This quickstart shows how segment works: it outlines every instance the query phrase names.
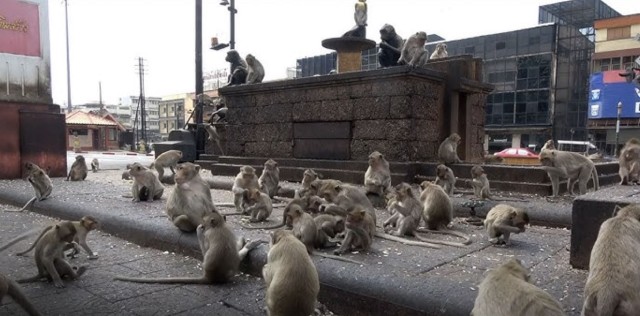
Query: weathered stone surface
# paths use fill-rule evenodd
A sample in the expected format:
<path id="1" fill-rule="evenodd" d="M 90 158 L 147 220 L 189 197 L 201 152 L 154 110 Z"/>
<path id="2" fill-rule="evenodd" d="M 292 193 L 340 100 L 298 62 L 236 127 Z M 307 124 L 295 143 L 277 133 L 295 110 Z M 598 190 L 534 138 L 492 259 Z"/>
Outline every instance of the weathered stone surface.
<path id="1" fill-rule="evenodd" d="M 351 97 L 355 98 L 366 97 L 370 97 L 372 94 L 372 87 L 371 83 L 362 83 L 358 84 L 355 84 L 351 86 Z"/>
<path id="2" fill-rule="evenodd" d="M 338 100 L 338 94 L 334 87 L 323 87 L 321 88 L 313 88 L 307 89 L 306 94 L 306 101 L 315 101 Z"/>
<path id="3" fill-rule="evenodd" d="M 237 142 L 231 141 L 226 143 L 225 152 L 226 155 L 235 156 L 242 156 L 245 154 L 244 151 L 244 142 Z"/>
<path id="4" fill-rule="evenodd" d="M 432 121 L 436 121 L 443 115 L 441 112 L 441 106 L 431 100 L 423 95 L 410 95 L 410 105 L 412 109 L 412 117 L 420 119 L 424 119 Z"/>
<path id="5" fill-rule="evenodd" d="M 386 96 L 376 97 L 359 98 L 354 100 L 353 119 L 357 120 L 370 119 L 385 119 L 389 117 L 390 102 L 390 98 Z"/>
<path id="6" fill-rule="evenodd" d="M 244 147 L 246 155 L 260 157 L 268 157 L 271 145 L 271 143 L 269 142 L 247 142 Z"/>
<path id="7" fill-rule="evenodd" d="M 343 101 L 335 100 L 322 100 L 321 110 L 324 116 L 329 117 L 328 121 L 334 121 L 353 120 L 353 100 L 341 100 Z"/>
<path id="8" fill-rule="evenodd" d="M 407 120 L 369 120 L 355 121 L 353 128 L 353 138 L 358 139 L 369 139 L 392 140 L 411 140 L 415 139 L 414 127 L 413 120 Z"/>
<path id="9" fill-rule="evenodd" d="M 437 149 L 439 144 L 436 142 L 417 141 L 409 142 L 409 147 L 411 148 L 410 152 L 412 155 L 410 160 L 417 161 L 431 160 L 437 155 Z"/>
<path id="10" fill-rule="evenodd" d="M 358 140 L 356 139 L 351 141 L 351 160 L 366 160 L 369 154 L 373 151 L 378 151 L 384 153 L 387 159 L 393 161 L 408 161 L 410 156 L 409 152 L 407 151 L 409 143 L 408 141 L 373 140 Z"/>
<path id="11" fill-rule="evenodd" d="M 390 97 L 389 104 L 389 118 L 407 118 L 411 117 L 412 113 L 410 101 L 410 96 L 406 95 L 400 96 L 394 96 Z"/>
<path id="12" fill-rule="evenodd" d="M 283 123 L 279 124 L 262 124 L 254 126 L 255 135 L 255 139 L 259 141 L 267 142 L 278 141 L 288 141 L 292 140 L 293 136 L 293 123 Z"/>
<path id="13" fill-rule="evenodd" d="M 291 141 L 281 141 L 279 142 L 272 142 L 271 144 L 271 148 L 270 157 L 289 158 L 293 157 L 293 142 Z"/>
<path id="14" fill-rule="evenodd" d="M 416 139 L 420 141 L 437 142 L 440 140 L 440 133 L 439 126 L 438 122 L 434 121 L 424 120 L 415 120 L 415 131 Z"/>

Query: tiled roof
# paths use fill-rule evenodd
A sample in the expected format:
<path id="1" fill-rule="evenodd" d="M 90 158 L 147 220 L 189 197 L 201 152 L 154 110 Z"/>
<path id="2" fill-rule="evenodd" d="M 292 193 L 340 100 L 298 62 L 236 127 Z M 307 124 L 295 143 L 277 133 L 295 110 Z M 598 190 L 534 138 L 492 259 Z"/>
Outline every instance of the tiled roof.
<path id="1" fill-rule="evenodd" d="M 94 114 L 88 113 L 83 112 L 79 110 L 76 110 L 66 115 L 66 123 L 73 125 L 91 125 L 114 126 L 118 126 L 118 124 L 108 119 L 103 118 Z"/>

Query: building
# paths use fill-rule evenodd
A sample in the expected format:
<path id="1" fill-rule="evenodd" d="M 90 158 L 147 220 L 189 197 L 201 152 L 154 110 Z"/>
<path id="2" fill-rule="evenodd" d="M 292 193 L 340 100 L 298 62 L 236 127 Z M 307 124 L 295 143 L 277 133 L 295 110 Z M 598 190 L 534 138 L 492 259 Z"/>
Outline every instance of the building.
<path id="1" fill-rule="evenodd" d="M 145 108 L 146 138 L 147 143 L 151 142 L 160 141 L 161 139 L 159 120 L 159 109 L 158 109 L 161 98 L 157 97 L 145 97 Z M 139 96 L 129 96 L 120 98 L 120 104 L 121 106 L 130 108 L 130 124 L 136 136 L 136 142 L 142 137 L 140 120 L 142 115 L 141 115 L 139 107 Z"/>
<path id="2" fill-rule="evenodd" d="M 89 112 L 85 112 L 81 110 L 75 110 L 66 115 L 67 133 L 67 149 L 72 151 L 76 134 L 80 143 L 80 150 L 106 150 L 119 149 L 119 133 L 125 131 L 124 127 L 117 122 L 113 117 L 107 114 L 105 117 Z"/>
<path id="3" fill-rule="evenodd" d="M 613 154 L 616 143 L 622 144 L 632 137 L 640 136 L 640 87 L 626 81 L 620 74 L 633 67 L 640 68 L 640 14 L 624 16 L 595 21 L 595 52 L 592 59 L 593 71 L 590 82 L 588 127 L 593 140 L 598 147 L 609 154 Z M 621 103 L 620 122 L 620 131 L 616 134 L 616 126 L 618 115 L 618 103 Z"/>
<path id="4" fill-rule="evenodd" d="M 120 104 L 114 105 L 106 104 L 108 105 L 104 105 L 104 108 L 109 111 L 112 116 L 117 119 L 117 121 L 127 129 L 132 130 L 133 129 L 132 120 L 132 112 L 130 106 Z"/>
<path id="5" fill-rule="evenodd" d="M 159 103 L 159 123 L 160 133 L 162 140 L 167 140 L 169 132 L 173 130 L 183 128 L 185 123 L 185 104 L 189 96 L 188 94 L 184 93 L 162 97 L 162 99 Z"/>

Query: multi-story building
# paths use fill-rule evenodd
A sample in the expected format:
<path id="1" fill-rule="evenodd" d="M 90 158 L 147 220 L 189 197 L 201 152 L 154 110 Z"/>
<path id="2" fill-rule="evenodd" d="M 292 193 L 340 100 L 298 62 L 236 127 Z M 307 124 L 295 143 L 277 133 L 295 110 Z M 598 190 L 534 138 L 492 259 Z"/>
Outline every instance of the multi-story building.
<path id="1" fill-rule="evenodd" d="M 588 127 L 596 146 L 604 150 L 609 154 L 613 154 L 616 143 L 622 144 L 632 137 L 640 136 L 640 87 L 628 82 L 619 73 L 625 73 L 632 67 L 640 68 L 640 14 L 612 18 L 595 21 L 595 52 L 593 56 L 593 71 L 590 82 Z M 617 133 L 616 126 L 619 115 L 620 119 L 620 128 Z M 618 104 L 620 104 L 620 113 L 618 113 Z"/>
<path id="2" fill-rule="evenodd" d="M 119 123 L 123 125 L 127 130 L 131 130 L 133 127 L 131 117 L 132 110 L 131 112 L 131 106 L 119 104 L 115 105 L 108 104 L 103 107 L 111 113 L 113 117 L 117 119 Z"/>
<path id="3" fill-rule="evenodd" d="M 159 111 L 158 109 L 161 98 L 157 97 L 145 97 L 145 113 L 146 133 L 146 137 L 145 141 L 149 142 L 153 142 L 161 140 L 159 120 Z M 130 108 L 130 125 L 135 133 L 139 134 L 141 127 L 140 121 L 142 116 L 140 110 L 139 96 L 127 96 L 120 99 L 120 104 L 121 106 Z"/>
<path id="4" fill-rule="evenodd" d="M 184 109 L 189 95 L 185 93 L 180 94 L 161 97 L 163 98 L 159 103 L 159 129 L 162 140 L 167 140 L 170 131 L 182 128 L 185 123 L 185 113 Z"/>

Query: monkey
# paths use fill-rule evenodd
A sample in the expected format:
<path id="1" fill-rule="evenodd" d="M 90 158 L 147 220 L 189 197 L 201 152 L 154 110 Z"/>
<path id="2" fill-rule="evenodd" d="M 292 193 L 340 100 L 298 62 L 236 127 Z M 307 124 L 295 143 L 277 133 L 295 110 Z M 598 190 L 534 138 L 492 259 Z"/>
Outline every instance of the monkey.
<path id="1" fill-rule="evenodd" d="M 340 255 L 355 248 L 364 251 L 369 251 L 376 229 L 375 221 L 368 210 L 361 205 L 357 204 L 347 209 L 348 213 L 345 222 L 346 235 L 338 249 L 334 250 L 334 255 Z"/>
<path id="2" fill-rule="evenodd" d="M 299 205 L 293 204 L 287 214 L 290 218 L 292 229 L 293 234 L 306 246 L 309 254 L 313 254 L 313 250 L 315 246 L 316 241 L 317 229 L 315 222 L 312 216 L 304 211 Z"/>
<path id="3" fill-rule="evenodd" d="M 486 174 L 483 168 L 479 165 L 474 165 L 471 169 L 471 174 L 472 180 L 467 182 L 473 187 L 475 197 L 482 200 L 491 199 L 491 195 L 489 182 Z"/>
<path id="4" fill-rule="evenodd" d="M 433 59 L 446 58 L 448 57 L 447 46 L 445 43 L 438 43 L 433 53 L 431 54 L 430 59 L 433 60 Z"/>
<path id="5" fill-rule="evenodd" d="M 315 245 L 316 248 L 323 248 L 334 247 L 338 244 L 335 242 L 330 239 L 334 238 L 345 230 L 344 218 L 340 216 L 337 216 L 329 214 L 320 214 L 313 218 L 315 223 L 317 230 Z"/>
<path id="6" fill-rule="evenodd" d="M 247 54 L 245 58 L 246 59 L 247 69 L 246 84 L 262 83 L 265 74 L 264 68 L 259 60 L 255 58 L 252 54 Z"/>
<path id="7" fill-rule="evenodd" d="M 240 170 L 235 179 L 232 187 L 232 191 L 234 194 L 234 203 L 237 213 L 247 214 L 242 205 L 244 190 L 252 188 L 260 189 L 258 178 L 255 173 L 255 169 L 250 166 L 246 165 L 241 167 L 240 166 Z"/>
<path id="8" fill-rule="evenodd" d="M 45 233 L 35 245 L 35 253 L 34 257 L 38 271 L 38 275 L 31 277 L 15 281 L 18 283 L 24 283 L 37 281 L 43 278 L 46 278 L 53 281 L 55 287 L 60 288 L 65 287 L 61 277 L 68 276 L 72 279 L 76 279 L 86 272 L 86 266 L 81 266 L 77 268 L 71 266 L 64 257 L 64 250 L 68 243 L 72 242 L 76 234 L 75 226 L 70 221 L 62 221 L 54 226 Z"/>
<path id="9" fill-rule="evenodd" d="M 267 314 L 271 316 L 292 315 L 307 316 L 313 314 L 320 286 L 318 274 L 315 266 L 307 252 L 305 245 L 296 238 L 291 231 L 279 230 L 271 233 L 270 247 L 267 257 L 267 262 L 264 266 L 262 272 L 266 285 L 266 294 L 265 298 L 267 309 Z"/>
<path id="10" fill-rule="evenodd" d="M 606 315 L 636 315 L 640 309 L 640 254 L 636 251 L 640 245 L 640 206 L 636 204 L 631 204 L 618 211 L 616 215 L 601 224 L 597 238 L 590 253 L 589 271 L 584 292 L 584 302 L 581 314 L 585 316 Z"/>
<path id="11" fill-rule="evenodd" d="M 513 233 L 517 234 L 520 233 L 525 232 L 525 225 L 529 224 L 529 216 L 524 210 L 505 204 L 498 204 L 491 209 L 487 214 L 483 224 L 488 233 L 489 241 L 493 244 L 501 244 L 510 245 L 510 234 Z"/>
<path id="12" fill-rule="evenodd" d="M 470 235 L 446 228 L 451 223 L 453 216 L 453 206 L 449 197 L 441 187 L 433 183 L 424 180 L 420 185 L 422 191 L 419 199 L 423 206 L 422 216 L 426 224 L 426 228 L 416 228 L 416 232 L 444 234 L 460 237 L 465 240 L 462 242 L 453 242 L 420 238 L 419 239 L 425 242 L 460 247 L 465 247 L 471 243 Z"/>
<path id="13" fill-rule="evenodd" d="M 280 228 L 285 226 L 292 227 L 290 222 L 291 218 L 288 215 L 294 205 L 299 206 L 302 210 L 309 211 L 311 210 L 312 212 L 318 209 L 322 203 L 322 199 L 316 196 L 309 195 L 301 198 L 295 198 L 288 203 L 283 212 L 283 218 L 281 223 L 275 225 L 269 226 L 247 226 L 240 223 L 238 224 L 243 228 L 252 230 L 257 229 L 262 229 L 267 230 Z"/>
<path id="14" fill-rule="evenodd" d="M 220 139 L 221 139 L 217 131 L 216 127 L 212 124 L 207 124 L 209 125 L 205 125 L 205 129 L 209 135 L 208 140 L 210 141 L 214 141 L 219 149 L 221 154 L 225 156 L 224 151 L 221 145 Z"/>
<path id="15" fill-rule="evenodd" d="M 122 180 L 130 180 L 132 179 L 130 174 L 129 170 L 125 170 L 124 172 L 123 170 L 122 176 Z"/>
<path id="16" fill-rule="evenodd" d="M 483 160 L 485 164 L 502 163 L 504 162 L 504 158 L 494 154 L 492 155 L 491 155 L 486 151 L 484 151 L 483 154 Z"/>
<path id="17" fill-rule="evenodd" d="M 401 52 L 400 56 L 397 63 L 400 65 L 408 65 L 416 67 L 423 67 L 427 63 L 429 56 L 429 52 L 425 48 L 425 44 L 427 39 L 427 35 L 424 31 L 420 31 L 410 36 L 404 43 Z"/>
<path id="18" fill-rule="evenodd" d="M 593 177 L 595 190 L 599 190 L 599 181 L 596 168 L 593 162 L 584 156 L 577 153 L 554 150 L 542 150 L 539 155 L 539 160 L 542 165 L 542 169 L 546 171 L 552 183 L 552 196 L 558 196 L 559 186 L 559 178 L 577 179 L 579 186 L 580 194 L 585 194 L 587 190 L 587 183 L 589 178 Z"/>
<path id="19" fill-rule="evenodd" d="M 75 257 L 79 252 L 78 246 L 82 247 L 86 251 L 89 256 L 89 259 L 97 259 L 98 255 L 91 250 L 86 241 L 86 238 L 89 232 L 98 228 L 99 223 L 93 216 L 84 216 L 78 221 L 71 221 L 76 231 L 76 233 L 72 243 L 68 244 L 63 251 L 73 249 L 73 250 L 69 257 Z M 23 251 L 16 253 L 17 256 L 23 256 L 32 250 L 47 231 L 54 227 L 52 224 L 51 226 L 47 226 L 29 248 Z"/>
<path id="20" fill-rule="evenodd" d="M 551 139 L 547 141 L 546 141 L 540 151 L 541 152 L 545 150 L 555 150 L 555 144 L 553 140 Z"/>
<path id="21" fill-rule="evenodd" d="M 139 163 L 133 163 L 128 173 L 133 177 L 134 181 L 132 185 L 132 191 L 133 201 L 137 202 L 146 200 L 147 201 L 151 201 L 160 199 L 164 191 L 164 187 L 155 174 Z"/>
<path id="22" fill-rule="evenodd" d="M 462 162 L 457 153 L 457 147 L 461 141 L 461 137 L 457 133 L 453 133 L 443 141 L 440 145 L 438 151 L 438 157 L 441 163 L 445 164 L 461 163 Z"/>
<path id="23" fill-rule="evenodd" d="M 530 280 L 530 273 L 522 264 L 518 259 L 512 258 L 507 261 L 496 268 L 489 271 L 479 286 L 478 292 L 473 309 L 471 313 L 472 316 L 502 316 L 527 315 L 564 316 L 565 314 L 560 304 L 548 293 L 532 284 Z"/>
<path id="24" fill-rule="evenodd" d="M 217 212 L 212 200 L 210 188 L 207 182 L 202 179 L 199 174 L 201 167 L 195 164 L 186 162 L 177 165 L 175 179 L 176 185 L 167 200 L 166 205 L 166 212 L 169 218 L 176 227 L 185 232 L 192 232 L 196 230 L 198 226 L 203 223 L 203 219 L 206 215 Z"/>
<path id="25" fill-rule="evenodd" d="M 456 179 L 452 169 L 442 164 L 441 164 L 436 167 L 436 179 L 434 183 L 442 187 L 449 196 L 453 195 Z"/>
<path id="26" fill-rule="evenodd" d="M 380 152 L 374 151 L 369 155 L 368 160 L 369 165 L 364 176 L 364 183 L 366 194 L 374 194 L 380 197 L 385 197 L 386 194 L 390 192 L 391 186 L 391 175 L 388 161 L 384 157 Z"/>
<path id="27" fill-rule="evenodd" d="M 0 304 L 3 298 L 8 295 L 13 299 L 15 303 L 22 307 L 29 315 L 34 316 L 38 316 L 42 315 L 35 307 L 34 305 L 28 298 L 17 283 L 4 275 L 0 273 Z"/>
<path id="28" fill-rule="evenodd" d="M 602 153 L 598 152 L 594 153 L 589 155 L 587 155 L 587 158 L 595 162 L 595 161 L 600 160 L 604 158 Z"/>
<path id="29" fill-rule="evenodd" d="M 114 277 L 115 280 L 143 283 L 184 284 L 213 284 L 226 283 L 237 273 L 240 263 L 252 249 L 256 248 L 263 241 L 255 240 L 245 244 L 244 238 L 237 239 L 231 229 L 227 226 L 224 216 L 216 212 L 212 212 L 207 214 L 197 228 L 197 236 L 203 257 L 202 265 L 204 272 L 203 276 L 198 278 L 181 277 L 175 278 L 136 278 L 121 276 Z"/>
<path id="30" fill-rule="evenodd" d="M 33 205 L 37 201 L 41 201 L 47 199 L 50 195 L 52 191 L 53 187 L 52 182 L 47 173 L 37 165 L 30 162 L 25 162 L 25 168 L 27 172 L 27 179 L 31 184 L 35 192 L 35 196 L 26 203 L 19 212 L 23 212 Z"/>
<path id="31" fill-rule="evenodd" d="M 270 215 L 272 211 L 272 202 L 268 195 L 255 188 L 245 189 L 243 196 L 243 203 L 245 211 L 252 217 L 248 220 L 251 222 L 261 222 L 266 220 Z"/>
<path id="32" fill-rule="evenodd" d="M 163 178 L 164 174 L 164 168 L 170 168 L 171 172 L 175 175 L 175 171 L 174 169 L 178 162 L 182 159 L 183 155 L 182 151 L 178 150 L 169 150 L 164 152 L 158 156 L 155 160 L 148 168 L 155 168 L 158 173 L 158 177 L 159 179 Z"/>
<path id="33" fill-rule="evenodd" d="M 99 162 L 97 158 L 93 158 L 91 164 L 91 168 L 94 173 L 98 171 L 99 169 Z"/>
<path id="34" fill-rule="evenodd" d="M 631 138 L 625 143 L 624 147 L 620 150 L 619 161 L 619 173 L 621 180 L 619 184 L 622 185 L 627 185 L 631 181 L 638 181 L 640 176 L 640 141 L 636 138 Z"/>
<path id="35" fill-rule="evenodd" d="M 78 181 L 85 180 L 87 176 L 88 170 L 85 160 L 85 158 L 81 155 L 77 155 L 71 167 L 66 180 L 69 181 Z"/>
<path id="36" fill-rule="evenodd" d="M 267 194 L 272 199 L 274 198 L 280 188 L 279 183 L 279 173 L 278 163 L 272 159 L 268 159 L 264 164 L 263 170 L 258 180 L 258 185 L 261 191 Z"/>
<path id="37" fill-rule="evenodd" d="M 318 181 L 316 186 L 313 188 L 311 188 L 311 183 L 322 178 L 322 174 L 316 172 L 312 169 L 306 169 L 303 174 L 303 178 L 301 182 L 302 189 L 296 190 L 294 194 L 294 198 L 298 198 L 302 197 L 306 195 L 317 195 L 317 191 L 323 183 L 322 181 Z"/>
<path id="38" fill-rule="evenodd" d="M 227 52 L 225 60 L 231 64 L 231 73 L 228 78 L 228 85 L 230 86 L 244 84 L 246 81 L 247 75 L 247 71 L 248 67 L 246 62 L 242 59 L 237 51 L 232 49 Z"/>
<path id="39" fill-rule="evenodd" d="M 388 67 L 397 66 L 401 54 L 401 50 L 404 43 L 403 39 L 396 33 L 395 29 L 392 25 L 386 24 L 380 29 L 380 38 L 381 40 L 379 44 L 378 59 L 379 63 L 383 68 Z"/>
<path id="40" fill-rule="evenodd" d="M 415 231 L 418 227 L 422 218 L 422 206 L 415 196 L 411 187 L 408 183 L 403 182 L 395 186 L 395 201 L 389 203 L 389 209 L 396 212 L 382 224 L 386 231 L 387 230 L 398 229 L 391 232 L 391 235 L 401 237 L 407 235 L 414 235 Z"/>
<path id="41" fill-rule="evenodd" d="M 376 215 L 375 210 L 369 199 L 367 197 L 359 188 L 349 185 L 344 184 L 337 180 L 327 180 L 318 191 L 318 195 L 327 201 L 334 204 L 342 209 L 347 210 L 355 205 L 360 205 L 368 212 L 372 219 L 375 228 L 376 222 Z"/>

